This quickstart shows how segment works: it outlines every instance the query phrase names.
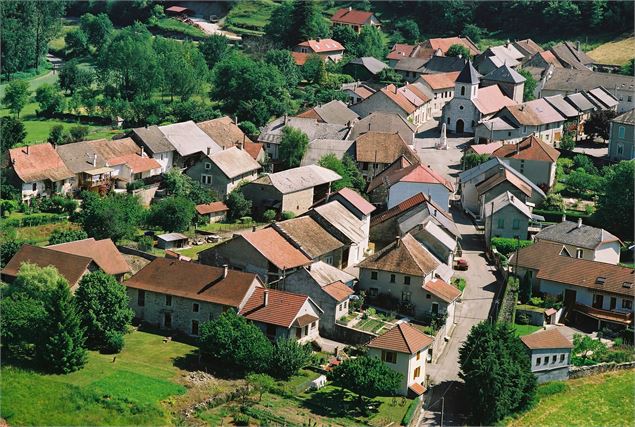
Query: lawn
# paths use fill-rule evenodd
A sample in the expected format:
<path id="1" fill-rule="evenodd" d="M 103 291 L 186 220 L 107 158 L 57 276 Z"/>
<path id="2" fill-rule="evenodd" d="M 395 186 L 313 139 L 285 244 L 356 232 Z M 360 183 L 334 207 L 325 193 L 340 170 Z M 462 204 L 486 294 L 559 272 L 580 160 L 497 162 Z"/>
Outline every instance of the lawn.
<path id="1" fill-rule="evenodd" d="M 622 65 L 626 63 L 635 56 L 635 36 L 626 34 L 616 39 L 603 44 L 588 52 L 589 56 L 596 61 L 603 64 L 613 64 Z"/>
<path id="2" fill-rule="evenodd" d="M 376 333 L 385 325 L 385 322 L 377 319 L 371 318 L 359 321 L 358 323 L 354 325 L 355 328 L 360 329 L 364 331 Z"/>
<path id="3" fill-rule="evenodd" d="M 24 227 L 16 228 L 16 238 L 19 240 L 23 240 L 31 242 L 35 244 L 44 246 L 44 245 L 48 244 L 49 237 L 54 230 L 77 230 L 82 228 L 77 224 L 69 222 L 62 222 L 60 223 L 44 224 L 36 226 Z"/>
<path id="4" fill-rule="evenodd" d="M 169 397 L 186 393 L 186 388 L 178 383 L 180 369 L 175 366 L 175 359 L 184 357 L 193 351 L 194 347 L 174 341 L 163 343 L 163 336 L 136 331 L 126 336 L 126 347 L 113 361 L 113 355 L 104 355 L 90 351 L 86 365 L 82 370 L 66 375 L 48 375 L 4 365 L 2 369 L 2 390 L 0 414 L 11 425 L 165 425 L 171 422 L 170 416 L 161 402 Z"/>
<path id="5" fill-rule="evenodd" d="M 263 34 L 265 26 L 267 25 L 273 11 L 278 6 L 273 0 L 256 0 L 252 1 L 239 1 L 229 12 L 225 21 L 225 29 L 241 34 Z"/>
<path id="6" fill-rule="evenodd" d="M 530 325 L 523 325 L 515 324 L 514 327 L 517 336 L 523 336 L 528 335 L 542 328 L 540 326 Z"/>
<path id="7" fill-rule="evenodd" d="M 182 34 L 186 36 L 197 38 L 202 38 L 207 36 L 206 33 L 199 28 L 195 26 L 185 23 L 176 19 L 167 17 L 159 19 L 156 28 L 164 31 L 178 33 Z"/>
<path id="8" fill-rule="evenodd" d="M 190 248 L 177 250 L 175 251 L 184 256 L 192 258 L 194 260 L 198 260 L 198 253 L 199 253 L 218 244 L 219 243 L 208 243 L 196 246 L 191 246 Z"/>
<path id="9" fill-rule="evenodd" d="M 554 394 L 542 397 L 534 408 L 512 420 L 508 425 L 515 426 L 633 426 L 633 409 L 635 405 L 635 370 L 608 373 L 572 380 L 565 382 L 566 387 L 564 391 Z M 542 384 L 541 388 L 549 386 Z"/>

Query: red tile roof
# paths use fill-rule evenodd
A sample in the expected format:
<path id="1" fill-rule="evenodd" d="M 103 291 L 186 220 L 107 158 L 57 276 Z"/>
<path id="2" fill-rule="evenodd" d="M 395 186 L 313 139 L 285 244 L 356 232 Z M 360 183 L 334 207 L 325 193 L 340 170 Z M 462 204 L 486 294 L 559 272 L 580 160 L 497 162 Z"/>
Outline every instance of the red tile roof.
<path id="1" fill-rule="evenodd" d="M 409 389 L 418 396 L 422 395 L 426 390 L 424 386 L 418 383 L 414 383 L 409 386 Z"/>
<path id="2" fill-rule="evenodd" d="M 395 43 L 387 56 L 387 59 L 394 59 L 398 60 L 407 57 L 411 56 L 416 47 L 415 45 L 403 44 Z"/>
<path id="3" fill-rule="evenodd" d="M 250 156 L 256 160 L 258 160 L 258 158 L 261 154 L 263 151 L 263 144 L 261 143 L 256 143 L 248 141 L 246 141 L 243 147 L 243 148 Z"/>
<path id="4" fill-rule="evenodd" d="M 476 189 L 479 196 L 486 193 L 500 184 L 507 181 L 522 192 L 529 197 L 531 197 L 533 190 L 529 185 L 517 176 L 506 169 L 502 174 L 496 174 L 476 185 Z"/>
<path id="5" fill-rule="evenodd" d="M 373 226 L 405 212 L 417 206 L 426 202 L 428 198 L 422 193 L 418 193 L 405 200 L 400 203 L 377 216 L 371 218 L 371 226 Z"/>
<path id="6" fill-rule="evenodd" d="M 439 89 L 454 88 L 455 84 L 457 78 L 461 71 L 451 72 L 443 73 L 422 75 L 421 79 L 425 81 L 431 88 L 435 90 Z"/>
<path id="7" fill-rule="evenodd" d="M 440 265 L 439 261 L 410 234 L 406 234 L 401 238 L 397 239 L 390 244 L 374 254 L 366 258 L 358 264 L 359 268 L 392 272 L 419 277 L 424 277 L 429 274 Z"/>
<path id="8" fill-rule="evenodd" d="M 223 212 L 229 210 L 225 203 L 221 202 L 213 202 L 206 204 L 200 204 L 196 206 L 196 210 L 198 214 L 203 215 L 211 213 Z"/>
<path id="9" fill-rule="evenodd" d="M 530 349 L 552 349 L 573 348 L 573 344 L 556 328 L 551 328 L 546 330 L 540 331 L 520 337 L 524 344 Z"/>
<path id="10" fill-rule="evenodd" d="M 384 178 L 387 188 L 399 182 L 425 183 L 428 184 L 439 184 L 447 188 L 450 192 L 454 192 L 454 187 L 452 183 L 430 168 L 421 164 L 416 164 L 394 171 L 386 176 Z"/>
<path id="11" fill-rule="evenodd" d="M 33 182 L 47 179 L 53 181 L 57 181 L 74 177 L 74 174 L 67 168 L 59 155 L 50 143 L 45 143 L 23 147 L 13 148 L 9 150 L 9 157 L 16 174 L 25 183 Z"/>
<path id="12" fill-rule="evenodd" d="M 418 157 L 397 132 L 393 133 L 372 131 L 369 131 L 357 137 L 355 141 L 356 158 L 358 162 L 378 163 L 389 164 L 403 156 L 405 157 L 412 163 L 418 162 Z"/>
<path id="13" fill-rule="evenodd" d="M 298 52 L 296 52 L 292 51 L 291 54 L 293 58 L 296 65 L 301 66 L 305 64 L 308 59 L 311 55 L 310 53 Z"/>
<path id="14" fill-rule="evenodd" d="M 298 46 L 309 47 L 314 53 L 343 51 L 345 49 L 339 42 L 332 39 L 320 39 L 316 40 L 310 40 L 299 43 Z"/>
<path id="15" fill-rule="evenodd" d="M 257 288 L 239 313 L 250 320 L 280 326 L 287 328 L 291 327 L 298 316 L 305 303 L 310 300 L 308 296 L 273 289 Z M 265 306 L 265 295 L 267 295 L 267 302 Z"/>
<path id="16" fill-rule="evenodd" d="M 372 12 L 363 11 L 346 8 L 341 8 L 331 18 L 332 22 L 344 24 L 363 25 L 365 24 L 372 18 L 373 14 Z"/>
<path id="17" fill-rule="evenodd" d="M 552 162 L 556 162 L 560 155 L 559 151 L 550 145 L 532 135 L 520 141 L 518 144 L 505 144 L 491 154 L 496 157 L 505 157 L 523 160 L 530 160 Z"/>
<path id="18" fill-rule="evenodd" d="M 392 351 L 409 354 L 415 354 L 431 345 L 434 340 L 430 337 L 408 323 L 400 323 L 385 333 L 375 338 L 369 342 L 368 347 Z"/>
<path id="19" fill-rule="evenodd" d="M 423 286 L 423 288 L 448 303 L 450 303 L 455 300 L 461 295 L 461 291 L 455 287 L 442 280 L 442 279 L 437 278 L 426 282 Z"/>
<path id="20" fill-rule="evenodd" d="M 154 159 L 149 157 L 142 156 L 138 154 L 126 154 L 126 155 L 115 157 L 108 160 L 108 164 L 111 166 L 126 164 L 132 171 L 132 173 L 138 173 L 150 171 L 153 169 L 160 169 L 161 165 Z"/>
<path id="21" fill-rule="evenodd" d="M 416 106 L 409 101 L 398 89 L 395 85 L 390 84 L 385 87 L 380 89 L 381 93 L 385 95 L 404 111 L 408 114 L 412 114 L 416 110 Z"/>
<path id="22" fill-rule="evenodd" d="M 470 55 L 475 55 L 479 53 L 478 49 L 469 39 L 462 37 L 447 37 L 445 38 L 432 38 L 428 40 L 427 44 L 434 50 L 440 49 L 445 55 L 449 49 L 452 45 L 457 44 L 462 45 L 466 47 L 470 50 Z"/>
<path id="23" fill-rule="evenodd" d="M 478 88 L 477 97 L 473 102 L 477 108 L 482 114 L 487 115 L 497 112 L 507 106 L 515 106 L 517 103 L 503 94 L 498 85 L 493 85 L 482 88 Z"/>
<path id="24" fill-rule="evenodd" d="M 240 235 L 268 260 L 280 270 L 298 267 L 309 264 L 311 260 L 307 258 L 304 254 L 293 246 L 273 228 L 266 228 L 251 232 L 244 233 Z"/>
<path id="25" fill-rule="evenodd" d="M 367 215 L 373 212 L 377 208 L 374 206 L 355 191 L 349 188 L 344 188 L 335 193 L 341 196 L 362 213 L 362 215 Z"/>
<path id="26" fill-rule="evenodd" d="M 495 141 L 487 144 L 476 144 L 472 145 L 467 149 L 473 151 L 478 154 L 491 154 L 503 145 L 503 143 L 499 141 Z"/>
<path id="27" fill-rule="evenodd" d="M 92 237 L 87 239 L 79 240 L 55 245 L 47 246 L 48 249 L 69 254 L 88 257 L 92 258 L 99 268 L 108 274 L 114 275 L 123 274 L 131 271 L 130 267 L 116 247 L 112 240 L 108 239 L 96 240 Z"/>
<path id="28" fill-rule="evenodd" d="M 322 287 L 322 290 L 325 292 L 335 300 L 339 302 L 344 300 L 348 298 L 348 297 L 355 292 L 351 288 L 340 281 L 335 282 Z"/>

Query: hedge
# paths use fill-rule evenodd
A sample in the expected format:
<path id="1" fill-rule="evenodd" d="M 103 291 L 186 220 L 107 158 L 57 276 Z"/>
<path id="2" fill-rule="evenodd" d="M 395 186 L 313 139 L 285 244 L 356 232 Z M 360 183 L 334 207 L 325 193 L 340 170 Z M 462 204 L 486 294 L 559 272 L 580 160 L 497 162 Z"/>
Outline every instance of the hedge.
<path id="1" fill-rule="evenodd" d="M 591 216 L 585 212 L 575 211 L 562 211 L 548 210 L 534 209 L 533 213 L 544 217 L 546 222 L 561 222 L 564 214 L 569 219 L 575 219 L 582 218 L 583 220 L 587 219 Z"/>
<path id="2" fill-rule="evenodd" d="M 416 399 L 412 400 L 401 422 L 402 425 L 407 426 L 408 426 L 410 422 L 411 422 L 416 410 L 418 405 L 421 403 L 419 399 Z"/>
<path id="3" fill-rule="evenodd" d="M 507 257 L 516 250 L 519 245 L 521 249 L 525 247 L 529 246 L 534 242 L 527 240 L 521 240 L 519 241 L 515 239 L 509 238 L 493 237 L 491 240 L 491 245 L 496 247 L 497 251 L 506 256 Z"/>
<path id="4" fill-rule="evenodd" d="M 7 226 L 14 227 L 39 226 L 39 225 L 63 222 L 67 221 L 68 217 L 67 215 L 51 214 L 33 214 L 31 215 L 26 215 L 21 218 L 14 218 L 3 220 L 3 224 Z"/>

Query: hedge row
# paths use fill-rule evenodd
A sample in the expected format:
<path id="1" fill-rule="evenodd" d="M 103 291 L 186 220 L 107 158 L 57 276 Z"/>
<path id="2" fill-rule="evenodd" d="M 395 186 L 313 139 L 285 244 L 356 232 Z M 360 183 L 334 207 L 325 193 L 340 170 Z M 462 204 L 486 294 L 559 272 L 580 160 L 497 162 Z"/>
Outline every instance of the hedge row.
<path id="1" fill-rule="evenodd" d="M 521 249 L 525 247 L 529 246 L 534 242 L 527 240 L 521 240 L 519 241 L 515 239 L 509 238 L 493 237 L 491 240 L 491 245 L 498 249 L 496 250 L 507 257 L 516 250 L 519 245 Z"/>
<path id="2" fill-rule="evenodd" d="M 412 400 L 402 420 L 401 424 L 405 426 L 408 426 L 412 420 L 413 417 L 416 411 L 417 407 L 421 403 L 419 399 L 416 399 Z"/>
<path id="3" fill-rule="evenodd" d="M 67 221 L 68 215 L 52 214 L 33 214 L 31 215 L 26 215 L 21 218 L 12 218 L 3 220 L 3 224 L 7 226 L 14 227 L 39 226 L 38 225 L 57 223 Z"/>
<path id="4" fill-rule="evenodd" d="M 583 220 L 587 219 L 591 216 L 585 212 L 575 211 L 560 211 L 548 210 L 534 209 L 533 213 L 544 217 L 546 222 L 561 222 L 564 214 L 569 219 L 575 219 L 582 218 Z"/>

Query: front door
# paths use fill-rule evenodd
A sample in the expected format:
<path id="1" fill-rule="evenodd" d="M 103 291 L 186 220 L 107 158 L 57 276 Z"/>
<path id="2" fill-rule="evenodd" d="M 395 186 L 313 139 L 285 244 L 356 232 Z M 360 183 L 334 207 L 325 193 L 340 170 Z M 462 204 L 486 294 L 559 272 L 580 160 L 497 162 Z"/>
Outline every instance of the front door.
<path id="1" fill-rule="evenodd" d="M 576 292 L 577 291 L 573 290 L 566 289 L 564 295 L 564 305 L 567 307 L 571 307 L 576 301 Z"/>
<path id="2" fill-rule="evenodd" d="M 614 310 L 616 307 L 616 297 L 611 297 L 610 300 L 610 310 Z"/>
<path id="3" fill-rule="evenodd" d="M 438 303 L 432 303 L 432 313 L 433 315 L 437 315 L 438 313 Z"/>
<path id="4" fill-rule="evenodd" d="M 597 294 L 596 293 L 593 297 L 593 302 L 592 306 L 595 308 L 597 308 L 602 309 L 603 305 L 603 295 Z"/>
<path id="5" fill-rule="evenodd" d="M 165 313 L 164 314 L 164 328 L 169 329 L 173 328 L 172 327 L 172 318 L 171 313 L 167 312 Z"/>
<path id="6" fill-rule="evenodd" d="M 460 119 L 456 121 L 456 133 L 463 133 L 464 131 L 464 121 Z"/>

